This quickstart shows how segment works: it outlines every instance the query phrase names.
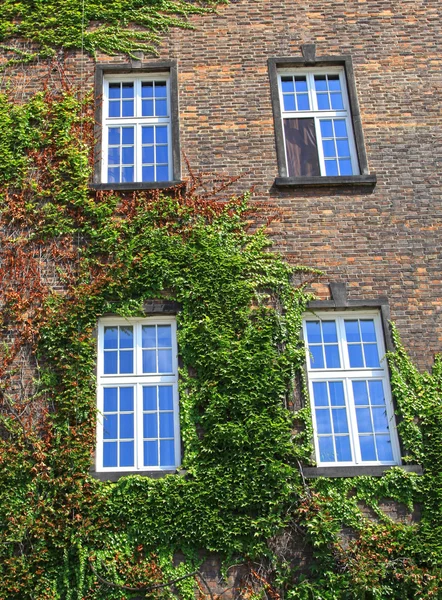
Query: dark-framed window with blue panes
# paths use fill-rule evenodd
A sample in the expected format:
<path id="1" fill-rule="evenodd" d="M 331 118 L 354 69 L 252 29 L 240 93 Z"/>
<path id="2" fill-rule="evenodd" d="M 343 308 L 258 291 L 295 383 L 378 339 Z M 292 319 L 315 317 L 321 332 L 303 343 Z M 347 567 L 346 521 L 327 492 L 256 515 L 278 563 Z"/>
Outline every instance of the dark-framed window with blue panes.
<path id="1" fill-rule="evenodd" d="M 103 318 L 98 324 L 97 405 L 98 409 L 97 428 L 96 471 L 143 471 L 175 469 L 180 463 L 180 449 L 176 329 L 175 319 L 168 317 L 161 318 L 125 319 Z"/>
<path id="2" fill-rule="evenodd" d="M 167 182 L 173 180 L 170 73 L 165 72 L 160 73 L 146 73 L 135 76 L 131 74 L 112 74 L 104 76 L 102 113 L 103 119 L 102 150 L 102 165 L 101 182 L 111 184 L 121 184 L 157 182 Z"/>
<path id="3" fill-rule="evenodd" d="M 400 450 L 394 416 L 380 315 L 376 312 L 346 311 L 341 313 L 337 312 L 311 313 L 304 318 L 303 330 L 307 353 L 308 386 L 312 412 L 316 461 L 318 466 L 379 465 L 400 465 Z"/>

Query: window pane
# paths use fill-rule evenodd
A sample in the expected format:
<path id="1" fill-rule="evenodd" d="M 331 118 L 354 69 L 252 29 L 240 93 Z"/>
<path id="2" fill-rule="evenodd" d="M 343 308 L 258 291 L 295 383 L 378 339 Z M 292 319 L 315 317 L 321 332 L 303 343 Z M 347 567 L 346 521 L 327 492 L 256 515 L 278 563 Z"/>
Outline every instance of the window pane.
<path id="1" fill-rule="evenodd" d="M 168 170 L 168 166 L 158 166 L 157 169 L 157 176 L 156 180 L 159 181 L 168 181 L 169 179 Z"/>
<path id="2" fill-rule="evenodd" d="M 117 430 L 117 414 L 111 414 L 109 415 L 105 415 L 103 421 L 103 439 L 115 439 L 118 437 Z"/>
<path id="3" fill-rule="evenodd" d="M 369 404 L 367 391 L 366 382 L 364 381 L 353 381 L 352 383 L 353 389 L 354 401 L 356 405 L 365 405 L 365 406 Z"/>
<path id="4" fill-rule="evenodd" d="M 321 120 L 320 123 L 321 132 L 322 138 L 333 138 L 333 130 L 332 121 L 330 120 Z"/>
<path id="5" fill-rule="evenodd" d="M 310 346 L 309 349 L 311 355 L 310 357 L 311 363 L 311 367 L 315 369 L 320 368 L 324 368 L 324 362 L 322 350 L 322 346 Z"/>
<path id="6" fill-rule="evenodd" d="M 287 95 L 283 95 L 283 99 L 284 109 L 286 111 L 295 111 L 296 109 L 295 97 L 291 93 L 290 95 L 286 94 Z"/>
<path id="7" fill-rule="evenodd" d="M 120 414 L 120 433 L 119 437 L 122 439 L 126 438 L 133 439 L 134 437 L 134 418 L 133 414 Z"/>
<path id="8" fill-rule="evenodd" d="M 144 429 L 144 438 L 157 438 L 158 436 L 157 416 L 157 412 L 153 413 L 148 413 L 143 415 Z"/>
<path id="9" fill-rule="evenodd" d="M 123 167 L 122 170 L 122 182 L 133 182 L 134 180 L 134 168 L 132 167 Z"/>
<path id="10" fill-rule="evenodd" d="M 160 410 L 173 410 L 173 386 L 159 386 L 159 406 Z"/>
<path id="11" fill-rule="evenodd" d="M 156 151 L 156 162 L 159 163 L 168 163 L 168 146 L 157 146 Z"/>
<path id="12" fill-rule="evenodd" d="M 155 176 L 154 167 L 147 167 L 143 166 L 142 171 L 142 181 L 145 182 L 155 181 Z"/>
<path id="13" fill-rule="evenodd" d="M 120 374 L 126 374 L 133 373 L 133 351 L 124 350 L 120 352 Z"/>
<path id="14" fill-rule="evenodd" d="M 328 403 L 327 384 L 324 382 L 313 382 L 313 390 L 314 402 L 315 406 L 328 406 L 329 402 Z"/>
<path id="15" fill-rule="evenodd" d="M 159 144 L 164 144 L 168 142 L 168 133 L 167 135 L 168 130 L 167 126 L 157 126 L 156 129 L 156 143 Z"/>
<path id="16" fill-rule="evenodd" d="M 108 129 L 108 141 L 109 145 L 119 145 L 120 143 L 120 128 L 116 127 L 113 127 Z"/>
<path id="17" fill-rule="evenodd" d="M 158 442 L 154 441 L 148 441 L 144 443 L 144 466 L 158 466 Z"/>
<path id="18" fill-rule="evenodd" d="M 163 412 L 165 413 L 160 413 L 160 438 L 165 438 L 174 437 L 174 432 L 173 413 L 167 412 Z"/>
<path id="19" fill-rule="evenodd" d="M 340 368 L 340 361 L 338 345 L 326 345 L 325 348 L 326 364 L 327 368 Z"/>
<path id="20" fill-rule="evenodd" d="M 339 158 L 340 157 L 348 157 L 350 156 L 350 152 L 349 143 L 347 139 L 338 139 L 337 138 L 336 143 Z M 362 325 L 362 320 L 361 323 Z"/>
<path id="21" fill-rule="evenodd" d="M 117 442 L 104 442 L 103 447 L 103 467 L 113 467 L 117 466 Z"/>
<path id="22" fill-rule="evenodd" d="M 336 449 L 337 455 L 337 460 L 340 462 L 351 461 L 352 459 L 351 451 L 350 442 L 349 436 L 339 436 L 335 438 Z"/>
<path id="23" fill-rule="evenodd" d="M 173 369 L 172 368 L 172 350 L 158 350 L 158 373 L 171 373 Z"/>
<path id="24" fill-rule="evenodd" d="M 282 91 L 285 92 L 294 92 L 294 88 L 293 77 L 289 76 L 283 76 L 282 78 L 281 76 L 281 81 Z"/>
<path id="25" fill-rule="evenodd" d="M 369 381 L 368 385 L 369 387 L 370 400 L 372 405 L 385 405 L 385 399 L 382 381 L 376 380 L 374 381 Z"/>
<path id="26" fill-rule="evenodd" d="M 122 97 L 125 98 L 133 98 L 134 96 L 134 86 L 133 82 L 126 82 L 122 83 Z"/>
<path id="27" fill-rule="evenodd" d="M 295 87 L 297 92 L 307 92 L 308 89 L 307 86 L 306 76 L 296 76 L 295 79 Z"/>
<path id="28" fill-rule="evenodd" d="M 142 149 L 142 163 L 144 164 L 148 163 L 149 164 L 153 164 L 154 162 L 154 146 L 144 146 Z"/>
<path id="29" fill-rule="evenodd" d="M 156 326 L 155 325 L 151 326 L 142 326 L 142 344 L 143 348 L 155 348 L 157 344 L 156 343 Z"/>
<path id="30" fill-rule="evenodd" d="M 112 147 L 108 148 L 108 164 L 120 164 L 120 148 L 118 147 Z"/>
<path id="31" fill-rule="evenodd" d="M 109 168 L 108 171 L 108 182 L 111 183 L 118 183 L 120 180 L 120 171 L 119 167 L 115 168 Z"/>
<path id="32" fill-rule="evenodd" d="M 142 116 L 153 116 L 154 114 L 154 104 L 153 100 L 142 100 Z"/>
<path id="33" fill-rule="evenodd" d="M 348 426 L 346 410 L 345 408 L 343 409 L 332 409 L 333 420 L 334 432 L 337 433 L 348 433 Z"/>
<path id="34" fill-rule="evenodd" d="M 155 97 L 158 98 L 163 98 L 167 97 L 167 89 L 166 82 L 164 81 L 156 81 L 155 84 Z"/>
<path id="35" fill-rule="evenodd" d="M 154 130 L 153 126 L 144 126 L 146 127 L 142 127 L 142 144 L 153 144 L 154 142 Z"/>
<path id="36" fill-rule="evenodd" d="M 336 322 L 334 321 L 322 321 L 322 325 L 323 337 L 325 343 L 332 343 L 338 341 L 337 337 Z"/>
<path id="37" fill-rule="evenodd" d="M 121 107 L 120 101 L 110 101 L 109 104 L 109 117 L 113 118 L 114 117 L 120 117 L 120 105 Z"/>
<path id="38" fill-rule="evenodd" d="M 143 386 L 143 410 L 147 411 L 150 410 L 157 410 L 157 386 Z"/>
<path id="39" fill-rule="evenodd" d="M 360 344 L 351 344 L 353 345 L 348 345 L 348 349 L 350 365 L 351 368 L 355 368 L 364 367 L 363 359 L 362 354 L 362 349 Z"/>
<path id="40" fill-rule="evenodd" d="M 131 326 L 124 326 L 120 327 L 120 348 L 133 348 L 133 327 Z"/>
<path id="41" fill-rule="evenodd" d="M 134 144 L 134 128 L 132 127 L 126 127 L 122 128 L 122 142 L 123 144 L 132 145 Z"/>
<path id="42" fill-rule="evenodd" d="M 122 150 L 122 164 L 134 164 L 134 148 L 132 147 L 123 147 Z"/>
<path id="43" fill-rule="evenodd" d="M 167 101 L 162 99 L 160 100 L 155 100 L 155 108 L 156 116 L 167 116 Z"/>
<path id="44" fill-rule="evenodd" d="M 331 434 L 332 432 L 330 413 L 328 409 L 317 409 L 316 414 L 317 432 L 320 434 Z"/>
<path id="45" fill-rule="evenodd" d="M 117 411 L 117 388 L 104 388 L 104 405 L 103 412 L 112 412 Z"/>
<path id="46" fill-rule="evenodd" d="M 374 440 L 374 436 L 359 436 L 360 445 L 361 451 L 361 456 L 363 461 L 376 461 L 376 454 Z"/>
<path id="47" fill-rule="evenodd" d="M 358 408 L 356 411 L 357 420 L 358 428 L 359 433 L 372 433 L 372 426 L 370 414 L 370 408 Z"/>
<path id="48" fill-rule="evenodd" d="M 160 466 L 175 466 L 174 449 L 174 440 L 160 440 Z"/>
<path id="49" fill-rule="evenodd" d="M 325 437 L 320 437 L 318 441 L 319 443 L 320 458 L 321 462 L 334 462 L 335 460 L 334 449 L 333 444 L 333 440 L 331 436 Z"/>
<path id="50" fill-rule="evenodd" d="M 133 387 L 120 387 L 120 411 L 133 411 L 134 409 L 133 396 L 134 392 Z"/>
<path id="51" fill-rule="evenodd" d="M 299 94 L 298 96 L 297 94 L 298 110 L 301 111 L 306 110 L 310 110 L 309 99 L 308 95 L 306 94 Z"/>
<path id="52" fill-rule="evenodd" d="M 153 97 L 153 82 L 142 82 L 142 97 L 145 98 L 149 98 Z"/>
<path id="53" fill-rule="evenodd" d="M 315 127 L 313 118 L 289 119 L 284 119 L 284 129 L 288 171 L 290 177 L 305 176 L 315 176 L 320 175 L 320 171 Z"/>
<path id="54" fill-rule="evenodd" d="M 375 368 L 380 366 L 379 357 L 377 348 L 377 344 L 363 344 L 365 356 L 366 366 Z"/>
<path id="55" fill-rule="evenodd" d="M 335 160 L 327 160 L 325 161 L 326 175 L 329 176 L 336 176 L 339 174 L 338 171 L 337 161 Z"/>
<path id="56" fill-rule="evenodd" d="M 134 466 L 134 441 L 128 442 L 120 442 L 120 466 L 127 467 Z"/>
<path id="57" fill-rule="evenodd" d="M 171 325 L 158 325 L 158 347 L 166 348 L 170 348 L 172 346 L 171 331 Z"/>
<path id="58" fill-rule="evenodd" d="M 341 90 L 339 75 L 335 74 L 337 75 L 328 75 L 328 86 L 330 91 L 337 91 Z"/>
<path id="59" fill-rule="evenodd" d="M 322 343 L 320 321 L 307 321 L 306 325 L 307 331 L 307 338 L 309 343 Z"/>
<path id="60" fill-rule="evenodd" d="M 318 109 L 321 110 L 328 110 L 330 107 L 329 98 L 328 94 L 324 94 L 320 93 L 321 94 L 317 94 Z"/>
<path id="61" fill-rule="evenodd" d="M 157 371 L 156 366 L 156 350 L 143 350 L 142 358 L 143 360 L 143 373 L 154 373 Z"/>
<path id="62" fill-rule="evenodd" d="M 104 354 L 104 374 L 116 374 L 117 372 L 117 351 L 105 351 Z"/>
<path id="63" fill-rule="evenodd" d="M 122 103 L 122 116 L 125 117 L 130 117 L 134 116 L 134 101 L 132 100 L 124 100 Z"/>
<path id="64" fill-rule="evenodd" d="M 372 411 L 374 431 L 378 433 L 383 433 L 388 432 L 388 422 L 385 408 L 373 408 Z"/>
<path id="65" fill-rule="evenodd" d="M 113 349 L 118 347 L 118 327 L 104 327 L 104 349 Z"/>
<path id="66" fill-rule="evenodd" d="M 344 108 L 343 101 L 341 93 L 332 93 L 330 94 L 331 102 L 331 107 L 335 110 L 341 110 Z"/>
<path id="67" fill-rule="evenodd" d="M 348 175 L 352 175 L 353 171 L 351 161 L 350 159 L 341 159 L 337 162 L 339 162 L 339 168 L 341 177 L 342 176 Z"/>
<path id="68" fill-rule="evenodd" d="M 315 83 L 315 87 L 316 91 L 326 91 L 327 89 L 327 85 L 326 76 L 324 75 L 315 75 L 314 77 Z"/>
<path id="69" fill-rule="evenodd" d="M 345 320 L 345 326 L 346 336 L 347 342 L 351 343 L 352 342 L 359 342 L 360 340 L 359 328 L 358 321 L 356 320 Z"/>
<path id="70" fill-rule="evenodd" d="M 390 437 L 385 435 L 381 436 L 377 435 L 376 437 L 376 441 L 378 456 L 379 461 L 388 461 L 393 462 L 393 454 L 391 442 Z"/>
<path id="71" fill-rule="evenodd" d="M 118 98 L 119 98 L 121 94 L 120 83 L 109 83 L 109 98 L 113 99 Z"/>
<path id="72" fill-rule="evenodd" d="M 336 156 L 336 152 L 334 140 L 324 140 L 323 143 L 323 147 L 324 157 L 328 158 L 330 157 L 332 158 Z"/>
<path id="73" fill-rule="evenodd" d="M 335 119 L 333 122 L 334 126 L 335 134 L 336 137 L 348 138 L 346 123 L 344 119 Z"/>
<path id="74" fill-rule="evenodd" d="M 332 380 L 329 384 L 329 389 L 331 404 L 333 406 L 345 406 L 345 401 L 343 383 L 342 381 L 338 381 L 334 382 Z"/>

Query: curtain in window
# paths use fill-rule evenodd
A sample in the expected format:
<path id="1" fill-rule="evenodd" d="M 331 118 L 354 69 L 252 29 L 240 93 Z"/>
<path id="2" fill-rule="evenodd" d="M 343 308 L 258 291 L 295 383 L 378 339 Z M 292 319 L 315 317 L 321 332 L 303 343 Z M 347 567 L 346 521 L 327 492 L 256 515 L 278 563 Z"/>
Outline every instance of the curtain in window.
<path id="1" fill-rule="evenodd" d="M 284 127 L 286 146 L 288 168 L 290 177 L 315 176 L 320 176 L 320 170 L 314 120 L 313 118 L 291 119 L 284 119 Z"/>

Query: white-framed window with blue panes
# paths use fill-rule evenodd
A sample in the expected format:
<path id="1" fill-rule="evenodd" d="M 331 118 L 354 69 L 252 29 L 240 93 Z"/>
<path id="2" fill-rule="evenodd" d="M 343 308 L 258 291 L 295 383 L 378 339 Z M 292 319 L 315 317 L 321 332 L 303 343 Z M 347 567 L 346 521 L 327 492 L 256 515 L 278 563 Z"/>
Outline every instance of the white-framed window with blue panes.
<path id="1" fill-rule="evenodd" d="M 360 174 L 353 132 L 350 105 L 347 90 L 344 68 L 333 67 L 310 70 L 286 68 L 278 70 L 278 81 L 286 160 L 288 177 L 324 176 L 348 176 Z"/>
<path id="2" fill-rule="evenodd" d="M 96 471 L 142 471 L 175 469 L 180 463 L 180 449 L 176 323 L 174 318 L 149 318 L 131 319 L 101 318 L 98 325 L 97 400 L 98 407 L 96 463 Z"/>
<path id="3" fill-rule="evenodd" d="M 123 75 L 106 75 L 104 79 L 103 100 L 102 173 L 102 183 L 123 183 L 169 181 L 173 180 L 172 157 L 170 86 L 170 78 L 168 73 L 146 73 L 141 76 Z"/>
<path id="4" fill-rule="evenodd" d="M 319 466 L 356 465 L 400 465 L 400 450 L 396 428 L 389 381 L 382 327 L 379 312 L 342 312 L 311 313 L 304 318 L 303 331 L 307 352 L 307 370 L 313 422 L 316 461 Z"/>

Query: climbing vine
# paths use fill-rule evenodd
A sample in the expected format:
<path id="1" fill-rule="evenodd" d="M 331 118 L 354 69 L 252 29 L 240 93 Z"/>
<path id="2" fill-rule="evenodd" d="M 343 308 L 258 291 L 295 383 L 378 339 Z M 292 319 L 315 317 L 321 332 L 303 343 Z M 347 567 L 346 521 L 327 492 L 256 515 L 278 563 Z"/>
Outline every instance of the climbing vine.
<path id="1" fill-rule="evenodd" d="M 0 246 L 0 325 L 3 343 L 0 347 L 0 598 L 54 600 L 192 597 L 210 595 L 199 567 L 206 553 L 218 553 L 226 569 L 233 563 L 245 565 L 248 574 L 235 592 L 247 598 L 333 599 L 440 598 L 442 555 L 442 361 L 437 358 L 432 375 L 415 370 L 394 331 L 397 351 L 388 355 L 406 460 L 424 466 L 423 476 L 396 467 L 381 477 L 305 480 L 302 467 L 311 461 L 311 421 L 307 408 L 293 415 L 294 381 L 303 377 L 304 349 L 298 338 L 302 314 L 309 299 L 304 283 L 316 274 L 304 268 L 292 268 L 271 250 L 257 208 L 248 196 L 228 198 L 228 180 L 189 174 L 187 185 L 167 192 L 93 192 L 88 187 L 93 165 L 93 118 L 91 100 L 66 89 L 56 94 L 44 92 L 22 105 L 12 104 L 6 95 L 0 98 Z M 182 472 L 157 480 L 130 474 L 113 483 L 99 481 L 90 472 L 95 445 L 96 402 L 95 379 L 96 347 L 94 331 L 100 315 L 111 313 L 127 317 L 143 315 L 145 303 L 154 299 L 173 300 L 181 307 L 177 315 L 180 356 L 180 418 L 184 451 Z M 404 521 L 395 521 L 383 509 L 389 501 L 402 504 Z M 301 552 L 307 562 L 300 567 L 296 557 Z"/>

